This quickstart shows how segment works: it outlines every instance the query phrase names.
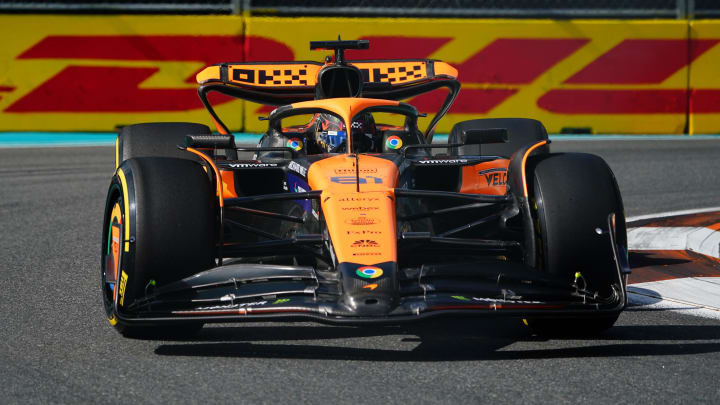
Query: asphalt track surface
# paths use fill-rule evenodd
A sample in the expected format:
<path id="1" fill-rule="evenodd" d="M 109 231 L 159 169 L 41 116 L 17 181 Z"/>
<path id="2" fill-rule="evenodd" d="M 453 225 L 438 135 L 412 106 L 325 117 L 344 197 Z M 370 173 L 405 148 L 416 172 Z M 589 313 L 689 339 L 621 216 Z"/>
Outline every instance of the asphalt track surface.
<path id="1" fill-rule="evenodd" d="M 124 339 L 105 321 L 99 290 L 99 244 L 105 192 L 113 169 L 113 149 L 108 147 L 85 148 L 0 149 L 0 403 L 323 403 L 719 403 L 720 393 L 717 377 L 720 366 L 720 321 L 670 312 L 630 307 L 614 327 L 597 339 L 545 339 L 534 336 L 516 319 L 489 319 L 470 321 L 442 321 L 398 327 L 368 328 L 335 327 L 310 323 L 280 324 L 271 323 L 215 325 L 204 328 L 197 337 L 187 340 L 165 341 Z M 605 157 L 617 175 L 629 216 L 684 209 L 720 206 L 720 140 L 558 142 L 552 144 L 555 151 L 589 151 Z"/>

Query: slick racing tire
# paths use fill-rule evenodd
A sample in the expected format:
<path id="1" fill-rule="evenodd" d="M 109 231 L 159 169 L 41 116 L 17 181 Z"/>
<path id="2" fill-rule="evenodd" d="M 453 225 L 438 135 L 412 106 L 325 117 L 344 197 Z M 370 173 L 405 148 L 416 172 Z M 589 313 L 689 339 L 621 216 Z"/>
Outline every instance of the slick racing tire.
<path id="1" fill-rule="evenodd" d="M 112 179 L 107 198 L 102 239 L 102 294 L 107 317 L 110 323 L 126 336 L 151 336 L 161 331 L 160 335 L 195 331 L 203 326 L 199 323 L 158 328 L 153 325 L 138 326 L 125 323 L 122 319 L 136 317 L 135 302 L 154 289 L 215 266 L 217 233 L 217 201 L 213 187 L 201 165 L 193 161 L 175 158 L 155 158 L 132 158 L 123 162 Z"/>
<path id="2" fill-rule="evenodd" d="M 508 141 L 504 143 L 496 143 L 477 145 L 469 145 L 457 148 L 460 150 L 450 152 L 451 155 L 479 155 L 498 156 L 510 158 L 515 151 L 527 144 L 533 144 L 539 141 L 548 139 L 547 132 L 543 124 L 539 121 L 531 119 L 519 118 L 495 118 L 491 119 L 480 119 L 464 121 L 458 123 L 454 125 L 449 136 L 448 143 L 460 143 L 461 133 L 466 130 L 473 129 L 487 129 L 506 128 L 508 131 Z M 539 153 L 549 153 L 549 146 L 545 145 L 540 148 Z"/>
<path id="3" fill-rule="evenodd" d="M 538 263 L 539 269 L 571 284 L 577 280 L 586 290 L 598 293 L 600 297 L 611 297 L 619 287 L 624 288 L 619 280 L 608 228 L 608 215 L 615 213 L 616 238 L 621 242 L 626 240 L 623 204 L 613 173 L 603 159 L 595 155 L 579 153 L 536 155 L 530 158 L 527 169 L 528 181 L 532 188 L 530 204 L 536 220 Z M 556 319 L 544 318 L 528 319 L 526 323 L 541 334 L 560 334 L 593 335 L 611 327 L 619 317 L 619 313 L 590 314 L 580 317 Z"/>
<path id="4" fill-rule="evenodd" d="M 197 156 L 189 152 L 178 149 L 177 145 L 184 146 L 186 135 L 210 135 L 210 130 L 206 125 L 181 122 L 160 122 L 158 123 L 146 123 L 130 125 L 123 127 L 116 141 L 116 167 L 131 158 L 150 157 L 170 157 L 193 160 L 199 160 Z"/>

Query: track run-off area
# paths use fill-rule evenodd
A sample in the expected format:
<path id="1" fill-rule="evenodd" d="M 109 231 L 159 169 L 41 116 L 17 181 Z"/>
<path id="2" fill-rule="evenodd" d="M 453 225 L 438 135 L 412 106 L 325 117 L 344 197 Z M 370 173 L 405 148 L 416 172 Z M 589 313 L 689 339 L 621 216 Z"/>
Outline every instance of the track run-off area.
<path id="1" fill-rule="evenodd" d="M 321 403 L 510 403 L 720 403 L 720 319 L 710 305 L 699 312 L 694 293 L 706 289 L 720 296 L 720 261 L 692 250 L 689 236 L 641 239 L 645 250 L 631 251 L 632 282 L 642 283 L 616 325 L 599 337 L 586 339 L 548 339 L 532 335 L 519 319 L 438 320 L 409 325 L 381 327 L 341 327 L 307 323 L 261 323 L 208 325 L 194 338 L 170 341 L 126 339 L 119 335 L 105 320 L 100 293 L 100 242 L 105 195 L 114 166 L 114 149 L 109 146 L 86 147 L 0 148 L 0 403 Z M 720 204 L 720 137 L 568 140 L 553 138 L 552 152 L 577 151 L 595 153 L 606 159 L 616 175 L 632 227 L 642 229 L 661 227 L 713 228 L 713 213 Z M 699 209 L 712 210 L 681 219 L 653 214 Z M 669 279 L 691 279 L 681 289 L 656 284 Z"/>

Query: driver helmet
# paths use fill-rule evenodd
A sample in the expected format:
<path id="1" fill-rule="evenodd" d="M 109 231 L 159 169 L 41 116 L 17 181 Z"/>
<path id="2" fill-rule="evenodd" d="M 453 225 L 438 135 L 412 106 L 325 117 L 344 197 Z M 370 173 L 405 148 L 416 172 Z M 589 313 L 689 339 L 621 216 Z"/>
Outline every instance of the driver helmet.
<path id="1" fill-rule="evenodd" d="M 343 123 L 341 119 L 333 115 L 322 113 L 317 115 L 316 134 L 316 141 L 318 146 L 326 153 L 331 153 L 340 152 L 342 146 L 346 144 L 347 134 Z"/>
<path id="2" fill-rule="evenodd" d="M 318 145 L 324 152 L 329 153 L 344 152 L 343 148 L 347 140 L 347 132 L 343 124 L 342 120 L 335 116 L 330 114 L 322 113 L 318 115 L 318 121 L 316 129 L 316 140 Z M 355 119 L 351 124 L 351 133 L 353 144 L 354 152 L 360 153 L 374 151 L 375 145 L 376 129 L 374 119 L 370 113 L 365 113 Z"/>

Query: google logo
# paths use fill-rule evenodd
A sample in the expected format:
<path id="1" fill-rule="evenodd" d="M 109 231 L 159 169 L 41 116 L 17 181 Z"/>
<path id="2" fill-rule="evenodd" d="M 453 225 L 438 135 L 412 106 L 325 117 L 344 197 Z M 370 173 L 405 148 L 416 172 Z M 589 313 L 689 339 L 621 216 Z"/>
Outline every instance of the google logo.
<path id="1" fill-rule="evenodd" d="M 383 273 L 382 269 L 372 266 L 365 266 L 357 269 L 356 272 L 357 275 L 363 278 L 369 278 L 371 279 L 380 277 Z"/>
<path id="2" fill-rule="evenodd" d="M 301 139 L 297 138 L 292 138 L 287 141 L 286 146 L 291 148 L 296 151 L 300 151 L 303 147 L 303 143 Z"/>
<path id="3" fill-rule="evenodd" d="M 387 138 L 386 143 L 386 147 L 393 150 L 401 148 L 403 143 L 401 138 L 397 136 L 391 136 Z"/>

